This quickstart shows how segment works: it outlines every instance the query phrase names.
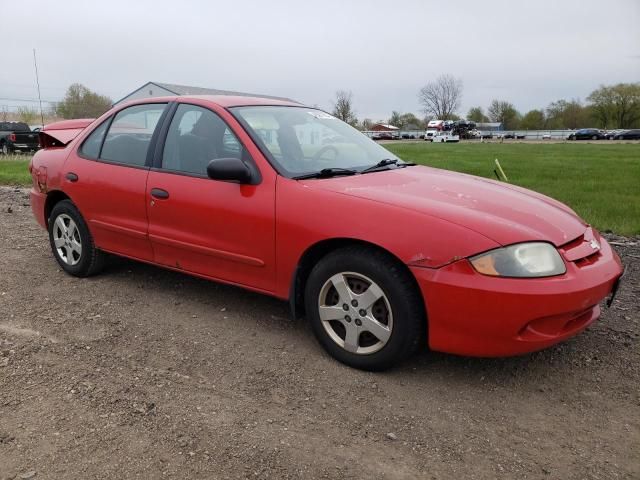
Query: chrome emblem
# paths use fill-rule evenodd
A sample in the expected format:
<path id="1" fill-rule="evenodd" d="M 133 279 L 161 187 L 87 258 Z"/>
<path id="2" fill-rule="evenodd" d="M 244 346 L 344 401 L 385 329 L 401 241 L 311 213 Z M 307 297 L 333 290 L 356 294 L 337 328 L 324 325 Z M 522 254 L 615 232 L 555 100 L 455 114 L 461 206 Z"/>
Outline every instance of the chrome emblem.
<path id="1" fill-rule="evenodd" d="M 593 238 L 590 242 L 590 244 L 591 248 L 595 250 L 599 250 L 600 248 L 600 244 L 594 239 Z"/>

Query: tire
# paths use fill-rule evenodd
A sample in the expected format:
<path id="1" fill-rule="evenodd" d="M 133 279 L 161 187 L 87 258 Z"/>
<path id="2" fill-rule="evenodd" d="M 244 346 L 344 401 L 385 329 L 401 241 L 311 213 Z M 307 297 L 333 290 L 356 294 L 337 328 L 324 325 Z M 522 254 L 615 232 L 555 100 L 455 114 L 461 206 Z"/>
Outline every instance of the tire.
<path id="1" fill-rule="evenodd" d="M 103 268 L 106 254 L 95 247 L 93 238 L 81 214 L 70 200 L 64 200 L 57 203 L 52 210 L 48 223 L 49 238 L 53 255 L 60 266 L 66 273 L 78 277 L 86 277 L 94 275 Z"/>
<path id="2" fill-rule="evenodd" d="M 326 351 L 337 360 L 349 366 L 363 370 L 378 371 L 388 369 L 409 357 L 421 346 L 426 344 L 426 316 L 422 297 L 410 273 L 395 259 L 386 253 L 369 247 L 351 246 L 331 252 L 316 264 L 307 281 L 305 291 L 305 308 L 314 334 Z"/>
<path id="3" fill-rule="evenodd" d="M 7 155 L 12 152 L 8 145 L 4 142 L 3 141 L 0 145 L 0 154 Z"/>
<path id="4" fill-rule="evenodd" d="M 598 140 L 598 137 L 595 135 L 594 134 L 591 138 L 593 139 L 591 140 Z"/>

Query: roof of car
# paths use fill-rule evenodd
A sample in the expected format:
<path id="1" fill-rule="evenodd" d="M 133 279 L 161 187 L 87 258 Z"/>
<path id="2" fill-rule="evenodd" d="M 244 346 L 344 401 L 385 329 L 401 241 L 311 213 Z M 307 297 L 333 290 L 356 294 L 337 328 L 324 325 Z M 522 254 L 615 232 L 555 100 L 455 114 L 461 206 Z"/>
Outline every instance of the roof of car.
<path id="1" fill-rule="evenodd" d="M 160 97 L 145 98 L 127 102 L 126 105 L 132 105 L 165 101 L 169 102 L 174 101 L 204 100 L 209 101 L 223 107 L 250 106 L 303 106 L 303 104 L 290 100 L 262 97 L 223 95 L 181 95 L 183 96 Z"/>

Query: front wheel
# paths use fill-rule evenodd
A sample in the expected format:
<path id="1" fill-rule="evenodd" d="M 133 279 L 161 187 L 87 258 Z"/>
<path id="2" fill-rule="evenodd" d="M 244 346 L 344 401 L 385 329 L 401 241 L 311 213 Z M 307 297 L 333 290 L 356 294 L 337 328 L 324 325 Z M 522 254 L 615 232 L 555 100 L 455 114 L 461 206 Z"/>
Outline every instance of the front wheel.
<path id="1" fill-rule="evenodd" d="M 387 253 L 366 247 L 354 246 L 334 251 L 322 259 L 311 272 L 305 290 L 305 306 L 314 334 L 328 353 L 344 364 L 364 370 L 384 370 L 398 363 L 416 351 L 419 346 L 425 344 L 426 320 L 422 298 L 412 277 L 405 267 Z"/>
<path id="2" fill-rule="evenodd" d="M 598 140 L 598 138 L 595 134 L 593 137 L 592 135 L 592 140 Z"/>
<path id="3" fill-rule="evenodd" d="M 55 205 L 50 216 L 48 226 L 51 249 L 58 263 L 64 271 L 74 276 L 83 277 L 94 275 L 100 271 L 104 263 L 105 254 L 96 248 L 90 232 L 81 214 L 72 202 L 64 199 Z"/>

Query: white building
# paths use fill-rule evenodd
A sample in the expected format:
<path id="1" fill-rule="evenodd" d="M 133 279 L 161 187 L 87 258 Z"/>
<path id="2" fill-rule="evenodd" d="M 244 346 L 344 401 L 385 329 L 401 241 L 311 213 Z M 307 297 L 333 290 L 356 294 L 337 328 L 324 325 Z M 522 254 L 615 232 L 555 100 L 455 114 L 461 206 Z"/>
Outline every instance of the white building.
<path id="1" fill-rule="evenodd" d="M 268 95 L 206 88 L 155 82 L 148 82 L 124 97 L 114 103 L 116 105 L 127 101 L 154 97 L 192 95 L 219 95 L 242 96 L 248 96 L 268 98 L 276 100 L 295 101 L 287 98 Z"/>

